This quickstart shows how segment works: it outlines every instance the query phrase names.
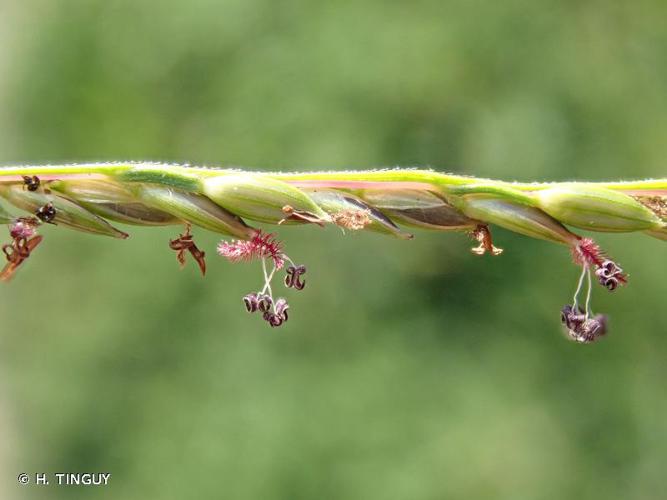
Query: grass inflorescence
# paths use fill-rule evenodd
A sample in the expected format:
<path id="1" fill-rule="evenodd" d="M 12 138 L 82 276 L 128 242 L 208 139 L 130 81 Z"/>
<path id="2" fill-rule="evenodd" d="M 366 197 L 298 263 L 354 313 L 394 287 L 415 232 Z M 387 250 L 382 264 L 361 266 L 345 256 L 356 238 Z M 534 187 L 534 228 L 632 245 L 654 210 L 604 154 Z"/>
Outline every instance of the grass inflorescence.
<path id="1" fill-rule="evenodd" d="M 112 225 L 116 223 L 139 225 L 179 225 L 185 228 L 169 245 L 183 266 L 189 254 L 205 275 L 207 254 L 194 243 L 193 226 L 232 237 L 219 244 L 217 253 L 231 261 L 260 260 L 264 274 L 263 286 L 242 299 L 249 313 L 259 313 L 268 324 L 275 327 L 287 322 L 289 306 L 284 298 L 274 299 L 272 284 L 276 273 L 285 270 L 284 286 L 297 290 L 304 289 L 306 267 L 292 262 L 275 234 L 266 232 L 252 224 L 336 225 L 344 231 L 371 231 L 411 240 L 413 230 L 467 231 L 478 244 L 471 249 L 474 254 L 500 255 L 503 250 L 494 245 L 490 228 L 493 224 L 527 236 L 566 245 L 582 271 L 573 300 L 562 309 L 562 321 L 570 338 L 588 344 L 607 332 L 607 317 L 591 312 L 590 301 L 593 278 L 611 292 L 628 282 L 625 272 L 591 239 L 575 233 L 571 228 L 600 232 L 638 232 L 667 241 L 667 181 L 528 183 L 507 182 L 446 174 L 430 170 L 402 169 L 363 171 L 292 173 L 254 172 L 151 163 L 110 163 L 70 165 L 6 167 L 0 169 L 0 197 L 25 213 L 17 216 L 0 206 L 0 221 L 9 226 L 10 242 L 2 247 L 7 262 L 0 275 L 7 282 L 43 241 L 37 230 L 44 223 L 117 238 L 128 238 L 128 234 Z"/>

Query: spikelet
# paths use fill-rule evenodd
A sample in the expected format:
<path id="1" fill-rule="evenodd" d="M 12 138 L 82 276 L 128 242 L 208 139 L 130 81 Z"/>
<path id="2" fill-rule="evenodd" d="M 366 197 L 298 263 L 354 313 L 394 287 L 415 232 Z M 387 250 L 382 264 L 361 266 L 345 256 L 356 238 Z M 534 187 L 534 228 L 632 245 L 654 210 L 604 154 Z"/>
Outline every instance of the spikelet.
<path id="1" fill-rule="evenodd" d="M 0 222 L 9 226 L 11 241 L 2 247 L 7 263 L 0 277 L 8 280 L 42 240 L 36 233 L 40 225 L 49 223 L 91 233 L 126 239 L 128 235 L 107 221 L 146 226 L 161 225 L 181 225 L 186 229 L 168 243 L 182 266 L 191 255 L 204 275 L 206 269 L 205 252 L 194 243 L 193 226 L 231 236 L 236 239 L 220 243 L 218 253 L 232 262 L 261 260 L 265 280 L 262 288 L 243 297 L 248 312 L 259 312 L 272 328 L 287 322 L 289 307 L 285 298 L 274 299 L 271 286 L 275 273 L 286 270 L 285 285 L 294 290 L 303 290 L 305 266 L 293 263 L 276 234 L 253 228 L 250 223 L 337 226 L 347 232 L 376 232 L 408 240 L 413 235 L 400 228 L 466 231 L 479 243 L 473 253 L 500 255 L 501 250 L 493 244 L 490 225 L 496 225 L 526 236 L 567 245 L 582 273 L 573 302 L 563 309 L 564 324 L 570 337 L 581 343 L 592 342 L 607 332 L 607 322 L 589 312 L 591 275 L 610 292 L 628 281 L 619 265 L 607 257 L 593 240 L 575 234 L 570 227 L 602 232 L 637 232 L 667 241 L 667 179 L 634 182 L 521 184 L 445 174 L 427 170 L 407 169 L 337 172 L 287 173 L 265 173 L 148 163 L 113 163 L 31 167 L 0 167 L 0 196 L 27 215 L 13 215 L 0 206 Z M 590 284 L 584 309 L 579 305 L 578 298 L 586 281 Z"/>

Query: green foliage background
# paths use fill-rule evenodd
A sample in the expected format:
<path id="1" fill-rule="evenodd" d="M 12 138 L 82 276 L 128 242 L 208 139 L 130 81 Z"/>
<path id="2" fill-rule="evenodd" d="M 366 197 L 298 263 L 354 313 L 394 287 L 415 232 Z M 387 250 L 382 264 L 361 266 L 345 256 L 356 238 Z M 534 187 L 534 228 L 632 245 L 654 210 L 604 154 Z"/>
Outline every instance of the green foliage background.
<path id="1" fill-rule="evenodd" d="M 181 273 L 166 242 L 178 229 L 133 229 L 130 241 L 116 241 L 49 228 L 42 246 L 12 284 L 0 288 L 0 494 L 1 498 L 244 499 L 664 499 L 667 452 L 665 244 L 640 235 L 598 238 L 631 274 L 631 285 L 613 295 L 596 288 L 593 307 L 611 315 L 611 336 L 593 347 L 570 344 L 561 335 L 558 310 L 571 298 L 578 272 L 563 248 L 496 230 L 496 239 L 506 252 L 499 258 L 476 258 L 463 235 L 419 233 L 413 242 L 316 228 L 280 229 L 292 257 L 309 265 L 307 290 L 290 296 L 292 318 L 282 330 L 272 330 L 244 312 L 239 298 L 260 283 L 258 266 L 229 264 L 214 257 L 215 234 L 197 234 L 209 255 L 210 274 L 203 281 L 192 263 Z M 271 169 L 419 166 L 505 179 L 546 180 L 664 177 L 667 128 L 667 8 L 665 2 L 431 1 L 110 0 L 1 0 L 0 19 L 0 162 L 5 164 L 124 159 L 146 159 Z M 112 472 L 108 488 L 19 487 L 15 475 L 21 472 Z"/>

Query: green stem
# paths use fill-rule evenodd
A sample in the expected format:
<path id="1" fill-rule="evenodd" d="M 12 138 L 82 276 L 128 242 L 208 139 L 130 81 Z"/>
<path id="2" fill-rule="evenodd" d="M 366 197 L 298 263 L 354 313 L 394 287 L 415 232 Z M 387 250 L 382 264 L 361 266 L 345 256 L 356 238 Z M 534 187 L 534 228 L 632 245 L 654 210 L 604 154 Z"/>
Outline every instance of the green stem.
<path id="1" fill-rule="evenodd" d="M 389 169 L 364 171 L 328 171 L 297 173 L 257 172 L 257 174 L 284 181 L 299 187 L 324 187 L 344 189 L 371 189 L 375 187 L 385 189 L 424 189 L 445 195 L 458 196 L 464 194 L 487 193 L 503 196 L 514 201 L 529 203 L 531 197 L 520 193 L 544 190 L 556 186 L 561 183 L 527 183 L 509 182 L 442 173 L 429 170 L 409 169 Z M 22 175 L 36 175 L 47 180 L 57 178 L 83 176 L 90 178 L 97 175 L 110 177 L 129 182 L 147 182 L 200 193 L 200 179 L 222 175 L 235 174 L 239 170 L 175 165 L 145 162 L 145 163 L 118 162 L 65 165 L 27 166 L 13 166 L 0 168 L 0 183 L 22 182 Z M 629 194 L 654 195 L 667 196 L 667 178 L 641 181 L 581 183 L 625 192 Z"/>

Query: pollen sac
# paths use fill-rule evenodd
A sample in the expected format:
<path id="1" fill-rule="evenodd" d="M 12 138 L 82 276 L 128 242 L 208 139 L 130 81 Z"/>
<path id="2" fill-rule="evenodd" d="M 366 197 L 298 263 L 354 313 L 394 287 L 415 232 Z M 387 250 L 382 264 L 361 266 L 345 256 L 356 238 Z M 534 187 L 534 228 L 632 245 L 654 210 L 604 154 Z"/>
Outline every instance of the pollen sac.
<path id="1" fill-rule="evenodd" d="M 260 222 L 285 224 L 315 222 L 321 223 L 330 221 L 329 217 L 306 193 L 287 183 L 273 178 L 257 174 L 245 173 L 234 173 L 205 178 L 202 182 L 203 194 L 222 207 L 242 217 Z M 292 212 L 300 217 L 291 217 L 285 213 L 284 207 L 289 207 Z"/>
<path id="2" fill-rule="evenodd" d="M 614 262 L 608 259 L 601 264 L 595 272 L 595 274 L 598 279 L 599 283 L 605 287 L 610 291 L 616 290 L 621 282 L 624 278 L 623 270 Z"/>
<path id="3" fill-rule="evenodd" d="M 24 190 L 19 184 L 0 188 L 0 194 L 8 201 L 18 208 L 28 211 L 34 214 L 44 222 L 48 222 L 64 226 L 81 231 L 120 238 L 128 238 L 127 234 L 111 226 L 108 222 L 76 203 L 62 196 L 35 191 Z"/>
<path id="4" fill-rule="evenodd" d="M 267 294 L 261 293 L 257 295 L 257 304 L 258 310 L 264 313 L 270 312 L 273 305 L 273 300 L 271 296 Z"/>
<path id="5" fill-rule="evenodd" d="M 597 270 L 596 275 L 607 278 L 612 276 L 622 271 L 622 269 L 614 262 L 608 259 L 603 262 Z"/>
<path id="6" fill-rule="evenodd" d="M 284 323 L 288 320 L 288 313 L 289 305 L 286 299 L 280 297 L 276 302 L 274 307 L 275 315 L 281 318 Z"/>
<path id="7" fill-rule="evenodd" d="M 275 303 L 273 311 L 265 311 L 263 314 L 263 319 L 268 322 L 271 327 L 277 327 L 288 321 L 288 312 L 289 306 L 285 298 L 279 298 Z"/>
<path id="8" fill-rule="evenodd" d="M 593 318 L 589 318 L 578 328 L 573 330 L 569 330 L 568 333 L 571 339 L 579 343 L 591 343 L 596 341 L 607 333 L 607 318 L 603 315 L 597 315 Z"/>
<path id="9" fill-rule="evenodd" d="M 592 343 L 607 333 L 607 317 L 603 315 L 597 315 L 592 318 L 588 317 L 580 307 L 576 309 L 570 305 L 566 305 L 561 312 L 561 319 L 563 324 L 570 339 L 580 343 Z"/>
<path id="10" fill-rule="evenodd" d="M 277 327 L 281 325 L 284 321 L 284 319 L 280 316 L 274 313 L 270 312 L 265 312 L 263 316 L 263 319 L 268 322 L 271 327 Z"/>
<path id="11" fill-rule="evenodd" d="M 585 324 L 585 328 L 586 334 L 594 340 L 604 335 L 606 335 L 607 331 L 607 316 L 600 314 L 591 319 L 587 320 Z"/>
<path id="12" fill-rule="evenodd" d="M 610 278 L 600 278 L 599 281 L 602 285 L 610 291 L 613 291 L 617 289 L 619 285 L 619 281 L 618 279 L 613 277 L 608 277 Z"/>
<path id="13" fill-rule="evenodd" d="M 258 294 L 254 293 L 249 293 L 243 297 L 243 301 L 247 311 L 250 313 L 253 313 L 257 311 L 259 306 Z"/>
<path id="14" fill-rule="evenodd" d="M 22 177 L 24 182 L 24 185 L 28 191 L 37 191 L 39 188 L 41 183 L 40 179 L 36 175 L 30 176 L 23 175 Z"/>
<path id="15" fill-rule="evenodd" d="M 581 308 L 576 309 L 571 305 L 567 305 L 562 308 L 561 314 L 561 320 L 564 326 L 570 331 L 575 330 L 580 330 L 585 322 L 586 320 L 586 316 Z"/>
<path id="16" fill-rule="evenodd" d="M 45 223 L 53 223 L 56 216 L 57 212 L 53 205 L 54 204 L 50 202 L 39 208 L 35 211 L 35 216 L 41 221 Z"/>
<path id="17" fill-rule="evenodd" d="M 286 268 L 286 276 L 284 281 L 286 288 L 293 288 L 297 290 L 303 290 L 306 284 L 301 278 L 302 275 L 306 273 L 306 267 L 303 265 L 295 266 L 291 265 Z"/>
<path id="18" fill-rule="evenodd" d="M 262 318 L 272 327 L 277 327 L 288 321 L 288 313 L 289 305 L 286 299 L 282 298 L 277 299 L 275 303 L 270 295 L 261 293 L 249 293 L 243 299 L 247 312 L 253 313 L 258 311 L 262 313 Z"/>

